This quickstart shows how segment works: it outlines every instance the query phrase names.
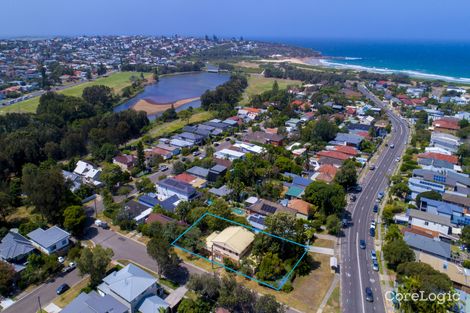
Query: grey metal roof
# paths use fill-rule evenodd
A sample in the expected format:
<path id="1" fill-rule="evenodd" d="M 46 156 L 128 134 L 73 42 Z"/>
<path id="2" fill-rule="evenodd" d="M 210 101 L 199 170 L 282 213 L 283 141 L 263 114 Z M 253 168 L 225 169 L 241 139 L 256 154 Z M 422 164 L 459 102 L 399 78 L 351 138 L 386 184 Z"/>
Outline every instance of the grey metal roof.
<path id="1" fill-rule="evenodd" d="M 217 173 L 220 173 L 228 169 L 227 168 L 227 167 L 218 164 L 214 166 L 209 170 Z"/>
<path id="2" fill-rule="evenodd" d="M 155 295 L 153 296 L 147 297 L 138 308 L 138 311 L 142 313 L 158 313 L 160 308 L 164 308 L 166 310 L 169 306 L 169 305 L 166 301 Z"/>
<path id="3" fill-rule="evenodd" d="M 223 197 L 228 195 L 232 193 L 232 190 L 225 185 L 224 185 L 219 188 L 211 188 L 208 192 L 218 196 Z"/>
<path id="4" fill-rule="evenodd" d="M 156 283 L 157 279 L 145 271 L 136 266 L 132 264 L 128 264 L 127 266 L 120 270 L 112 273 L 103 279 L 104 284 L 106 284 L 108 288 L 128 302 L 131 302 L 152 286 L 152 285 Z"/>
<path id="5" fill-rule="evenodd" d="M 209 170 L 198 166 L 194 166 L 186 171 L 187 173 L 203 178 L 207 178 L 209 171 Z"/>
<path id="6" fill-rule="evenodd" d="M 124 313 L 128 312 L 128 308 L 123 304 L 109 295 L 102 297 L 94 291 L 92 291 L 88 294 L 84 293 L 79 294 L 72 302 L 63 309 L 62 309 L 61 313 Z"/>
<path id="7" fill-rule="evenodd" d="M 422 169 L 414 169 L 413 172 L 413 176 L 421 177 L 427 180 L 438 182 L 450 186 L 456 186 L 457 184 L 461 184 L 466 186 L 470 186 L 470 178 L 468 175 L 457 173 L 450 171 L 445 172 L 447 173 L 441 173 L 430 170 Z"/>
<path id="8" fill-rule="evenodd" d="M 157 185 L 171 190 L 180 194 L 184 194 L 185 195 L 190 196 L 196 193 L 196 191 L 190 184 L 176 180 L 172 178 L 167 178 L 157 182 Z"/>
<path id="9" fill-rule="evenodd" d="M 408 216 L 419 219 L 432 222 L 451 227 L 452 225 L 450 221 L 450 217 L 449 216 L 437 215 L 433 214 L 423 211 L 413 209 L 409 209 L 408 212 Z"/>
<path id="10" fill-rule="evenodd" d="M 47 248 L 65 239 L 70 237 L 70 234 L 64 230 L 54 225 L 54 226 L 46 230 L 39 228 L 27 234 L 29 238 L 41 246 Z"/>
<path id="11" fill-rule="evenodd" d="M 35 249 L 27 238 L 17 233 L 10 231 L 5 236 L 0 243 L 0 258 L 7 260 L 14 259 L 26 255 L 30 253 Z"/>
<path id="12" fill-rule="evenodd" d="M 441 196 L 443 197 L 443 201 L 452 203 L 464 206 L 468 208 L 469 206 L 470 208 L 470 198 L 468 198 L 461 196 L 445 193 Z"/>
<path id="13" fill-rule="evenodd" d="M 438 167 L 442 168 L 453 169 L 454 167 L 455 166 L 451 163 L 443 160 L 429 159 L 421 159 L 423 158 L 418 159 L 418 165 L 424 165 Z"/>
<path id="14" fill-rule="evenodd" d="M 442 241 L 438 241 L 427 237 L 409 232 L 405 232 L 404 239 L 407 244 L 412 248 L 418 250 L 441 257 L 445 259 L 450 259 L 451 253 L 451 245 L 448 243 Z"/>
<path id="15" fill-rule="evenodd" d="M 361 143 L 363 141 L 363 137 L 359 136 L 360 135 L 342 133 L 338 133 L 335 139 L 335 141 L 352 143 L 353 144 L 357 145 Z"/>

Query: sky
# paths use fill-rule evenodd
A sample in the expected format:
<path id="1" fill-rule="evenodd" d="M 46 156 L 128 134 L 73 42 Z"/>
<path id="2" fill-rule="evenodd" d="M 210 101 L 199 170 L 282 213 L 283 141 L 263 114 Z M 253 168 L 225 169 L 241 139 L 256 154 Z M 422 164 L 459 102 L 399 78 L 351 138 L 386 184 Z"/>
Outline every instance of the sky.
<path id="1" fill-rule="evenodd" d="M 121 0 L 1 0 L 0 13 L 0 36 L 5 37 L 30 36 L 34 37 L 66 35 L 171 35 L 200 36 L 215 34 L 220 37 L 241 36 L 252 39 L 275 38 L 390 39 L 417 40 L 455 40 L 470 41 L 470 0 L 464 0 L 318 0 Z"/>

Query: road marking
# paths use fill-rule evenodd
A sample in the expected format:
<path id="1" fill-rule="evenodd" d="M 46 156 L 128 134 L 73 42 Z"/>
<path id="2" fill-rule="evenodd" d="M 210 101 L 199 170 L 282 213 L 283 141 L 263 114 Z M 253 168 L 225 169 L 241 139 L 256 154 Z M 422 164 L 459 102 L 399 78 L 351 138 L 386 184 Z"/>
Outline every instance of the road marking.
<path id="1" fill-rule="evenodd" d="M 357 258 L 357 262 L 359 273 L 359 277 L 360 287 L 361 293 L 360 291 L 361 296 L 362 312 L 365 313 L 364 298 L 362 294 L 364 291 L 362 283 L 362 279 L 360 263 L 359 256 L 359 234 L 357 231 L 356 236 L 356 242 Z"/>

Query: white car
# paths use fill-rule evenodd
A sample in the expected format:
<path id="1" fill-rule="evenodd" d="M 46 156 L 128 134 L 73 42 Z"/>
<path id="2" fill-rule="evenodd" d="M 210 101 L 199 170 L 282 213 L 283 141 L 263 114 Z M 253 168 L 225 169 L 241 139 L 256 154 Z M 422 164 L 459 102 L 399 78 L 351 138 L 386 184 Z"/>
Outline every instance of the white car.
<path id="1" fill-rule="evenodd" d="M 65 260 L 64 257 L 60 256 L 59 258 L 58 256 L 58 262 L 62 264 Z"/>
<path id="2" fill-rule="evenodd" d="M 97 219 L 96 219 L 94 223 L 96 226 L 100 227 L 103 222 L 101 220 Z"/>

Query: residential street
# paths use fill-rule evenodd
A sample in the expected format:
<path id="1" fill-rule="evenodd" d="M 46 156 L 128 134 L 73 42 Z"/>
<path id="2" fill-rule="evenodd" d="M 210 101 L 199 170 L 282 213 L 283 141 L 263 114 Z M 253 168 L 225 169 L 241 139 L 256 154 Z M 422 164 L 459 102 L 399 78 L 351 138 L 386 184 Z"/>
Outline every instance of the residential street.
<path id="1" fill-rule="evenodd" d="M 377 221 L 378 215 L 372 211 L 378 193 L 385 190 L 388 184 L 388 177 L 393 171 L 397 165 L 395 158 L 403 154 L 409 131 L 405 121 L 395 115 L 386 108 L 389 117 L 392 124 L 392 131 L 389 145 L 394 144 L 395 148 L 384 147 L 375 164 L 376 169 L 368 173 L 362 182 L 363 190 L 356 202 L 352 202 L 347 209 L 351 214 L 351 224 L 345 231 L 345 235 L 341 240 L 341 253 L 342 311 L 346 313 L 355 312 L 385 312 L 384 301 L 378 272 L 373 271 L 370 256 L 371 249 L 375 249 L 374 238 L 369 235 L 369 228 L 372 219 Z M 363 87 L 358 89 L 367 97 L 373 101 L 380 107 L 384 107 L 383 103 Z M 370 287 L 374 294 L 374 302 L 366 302 L 365 297 L 365 287 Z M 366 240 L 366 249 L 359 249 L 359 240 Z"/>

